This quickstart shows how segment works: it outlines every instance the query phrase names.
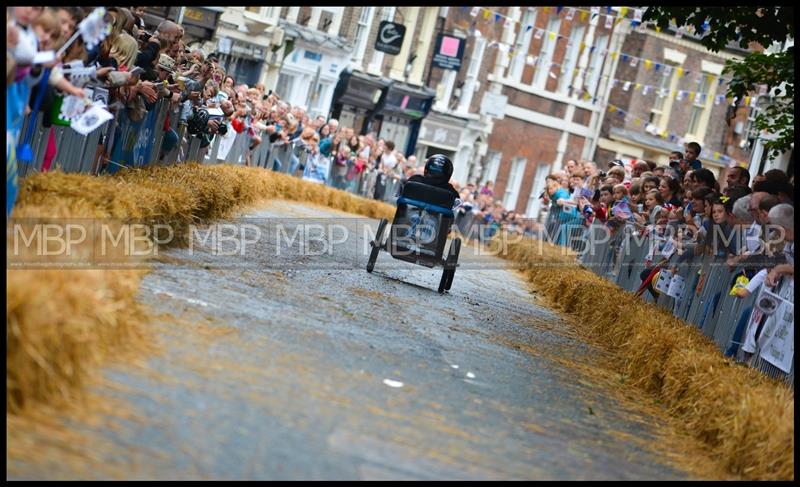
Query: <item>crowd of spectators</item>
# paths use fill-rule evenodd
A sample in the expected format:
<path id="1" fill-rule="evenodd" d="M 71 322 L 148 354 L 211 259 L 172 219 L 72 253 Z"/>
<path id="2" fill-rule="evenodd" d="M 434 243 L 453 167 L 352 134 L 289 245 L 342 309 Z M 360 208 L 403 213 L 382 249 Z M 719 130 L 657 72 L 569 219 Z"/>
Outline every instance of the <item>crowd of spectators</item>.
<path id="1" fill-rule="evenodd" d="M 86 79 L 71 80 L 68 68 L 75 60 L 92 69 L 89 83 L 109 89 L 108 111 L 116 115 L 122 108 L 133 122 L 141 121 L 162 99 L 170 103 L 159 158 L 177 148 L 182 151 L 177 160 L 185 160 L 186 137 L 200 138 L 200 157 L 205 157 L 214 138 L 221 137 L 217 158 L 224 161 L 237 134 L 243 134 L 248 141 L 242 158 L 245 165 L 252 165 L 252 156 L 262 143 L 277 146 L 287 144 L 304 149 L 308 155 L 301 162 L 294 151 L 282 160 L 276 157 L 273 168 L 293 173 L 300 170 L 305 178 L 325 183 L 366 196 L 382 200 L 387 188 L 421 171 L 414 156 L 406 158 L 390 141 L 377 137 L 375 133 L 360 135 L 351 127 L 340 127 L 338 121 L 320 116 L 311 118 L 303 106 L 292 106 L 262 84 L 251 86 L 238 82 L 226 72 L 216 56 L 184 46 L 184 27 L 170 21 L 162 21 L 153 33 L 145 31 L 141 8 L 107 7 L 111 32 L 98 46 L 87 50 L 80 35 L 57 59 L 44 63 L 33 63 L 36 52 L 57 51 L 74 34 L 80 23 L 92 10 L 79 7 L 7 7 L 7 83 L 14 86 L 14 99 L 21 101 L 10 116 L 13 135 L 18 137 L 24 117 L 34 109 L 39 82 L 45 69 L 50 73 L 40 110 L 46 128 L 50 126 L 53 112 L 64 96 L 83 97 Z M 42 169 L 46 172 L 57 151 L 51 130 L 51 139 Z M 172 116 L 177 116 L 185 131 L 175 131 Z M 103 141 L 104 148 L 112 147 L 110 141 Z M 107 152 L 102 161 L 110 161 Z"/>
<path id="2" fill-rule="evenodd" d="M 752 177 L 747 168 L 739 166 L 728 168 L 720 181 L 698 158 L 702 149 L 699 144 L 690 141 L 684 152 L 672 152 L 667 166 L 641 160 L 626 164 L 616 159 L 601 171 L 594 162 L 568 161 L 564 169 L 547 176 L 547 188 L 542 197 L 549 206 L 550 218 L 557 222 L 548 238 L 561 245 L 570 246 L 573 238 L 585 239 L 590 225 L 601 226 L 612 237 L 624 231 L 647 237 L 656 244 L 646 258 L 641 287 L 657 299 L 654 278 L 662 268 L 676 273 L 679 266 L 708 256 L 719 265 L 741 273 L 736 288 L 730 292 L 739 298 L 745 298 L 765 287 L 773 289 L 783 281 L 789 284 L 781 289 L 793 289 L 794 221 L 794 181 L 784 171 L 773 169 Z M 760 327 L 749 327 L 740 352 L 746 357 L 754 351 Z M 793 302 L 792 292 L 787 290 L 785 298 Z M 677 255 L 677 259 L 669 260 L 668 255 Z"/>

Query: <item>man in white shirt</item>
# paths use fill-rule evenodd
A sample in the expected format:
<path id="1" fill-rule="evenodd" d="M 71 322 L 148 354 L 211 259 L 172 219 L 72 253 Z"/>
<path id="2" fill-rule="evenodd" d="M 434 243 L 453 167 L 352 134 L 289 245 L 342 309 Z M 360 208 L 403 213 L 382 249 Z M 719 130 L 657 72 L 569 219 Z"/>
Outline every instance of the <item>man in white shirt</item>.
<path id="1" fill-rule="evenodd" d="M 395 153 L 395 144 L 391 141 L 385 142 L 386 150 L 382 156 L 381 161 L 385 172 L 392 172 L 397 164 L 397 159 Z"/>

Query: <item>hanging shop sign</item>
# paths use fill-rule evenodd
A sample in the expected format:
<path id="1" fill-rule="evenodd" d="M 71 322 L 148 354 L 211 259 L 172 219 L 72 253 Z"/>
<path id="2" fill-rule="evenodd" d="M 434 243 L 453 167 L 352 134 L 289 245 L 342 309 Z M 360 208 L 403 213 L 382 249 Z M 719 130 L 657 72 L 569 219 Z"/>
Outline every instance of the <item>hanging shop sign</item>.
<path id="1" fill-rule="evenodd" d="M 388 21 L 381 21 L 376 39 L 375 49 L 382 52 L 393 55 L 396 55 L 400 53 L 403 42 L 406 29 L 404 25 Z"/>
<path id="2" fill-rule="evenodd" d="M 449 69 L 459 71 L 466 41 L 466 39 L 442 33 L 438 33 L 434 54 L 432 61 L 432 66 L 444 69 Z"/>

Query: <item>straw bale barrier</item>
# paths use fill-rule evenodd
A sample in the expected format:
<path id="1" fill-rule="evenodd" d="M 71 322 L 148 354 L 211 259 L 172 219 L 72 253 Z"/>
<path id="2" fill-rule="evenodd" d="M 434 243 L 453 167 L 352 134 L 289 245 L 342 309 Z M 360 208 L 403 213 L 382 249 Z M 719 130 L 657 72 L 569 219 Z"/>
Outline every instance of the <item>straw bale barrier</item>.
<path id="1" fill-rule="evenodd" d="M 81 385 L 107 356 L 137 346 L 147 346 L 146 315 L 136 300 L 139 284 L 146 271 L 125 269 L 80 270 L 58 269 L 7 269 L 7 403 L 9 413 L 16 414 L 35 403 L 46 403 L 51 406 L 71 403 L 81 399 Z M 304 201 L 370 217 L 391 217 L 395 211 L 391 205 L 358 197 L 342 191 L 262 169 L 228 165 L 202 165 L 194 163 L 124 171 L 114 176 L 99 177 L 55 172 L 31 175 L 23 180 L 12 217 L 16 219 L 109 218 L 171 225 L 177 231 L 173 245 L 186 245 L 189 225 L 206 223 L 229 216 L 258 201 L 277 198 Z M 75 258 L 91 251 L 96 242 L 89 242 L 75 254 Z M 32 253 L 38 243 L 35 238 L 31 246 L 21 249 Z"/>
<path id="2" fill-rule="evenodd" d="M 628 377 L 626 381 L 652 394 L 668 409 L 669 413 L 682 421 L 688 431 L 705 444 L 714 458 L 731 473 L 747 479 L 792 479 L 794 475 L 794 395 L 790 388 L 722 355 L 718 348 L 694 326 L 643 300 L 580 266 L 573 255 L 551 244 L 528 238 L 510 239 L 505 243 L 507 251 L 498 254 L 518 264 L 531 284 L 554 305 L 575 318 L 576 324 L 614 353 L 620 371 Z M 502 238 L 495 238 L 489 244 L 490 250 L 499 251 Z"/>

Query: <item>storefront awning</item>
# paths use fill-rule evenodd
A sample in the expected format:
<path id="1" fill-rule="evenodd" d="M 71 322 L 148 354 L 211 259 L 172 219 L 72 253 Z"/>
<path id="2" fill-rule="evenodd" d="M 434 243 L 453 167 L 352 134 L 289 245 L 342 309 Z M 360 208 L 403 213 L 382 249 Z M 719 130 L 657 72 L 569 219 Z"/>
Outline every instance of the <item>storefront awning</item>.
<path id="1" fill-rule="evenodd" d="M 384 78 L 370 75 L 356 71 L 344 70 L 341 74 L 334 95 L 333 103 L 340 104 L 349 105 L 369 110 L 373 110 L 379 102 L 387 89 L 390 85 L 390 81 Z"/>
<path id="2" fill-rule="evenodd" d="M 408 84 L 395 81 L 390 85 L 384 109 L 385 111 L 390 112 L 394 115 L 415 120 L 422 119 L 427 115 L 431 108 L 436 92 L 427 88 L 417 88 Z"/>

